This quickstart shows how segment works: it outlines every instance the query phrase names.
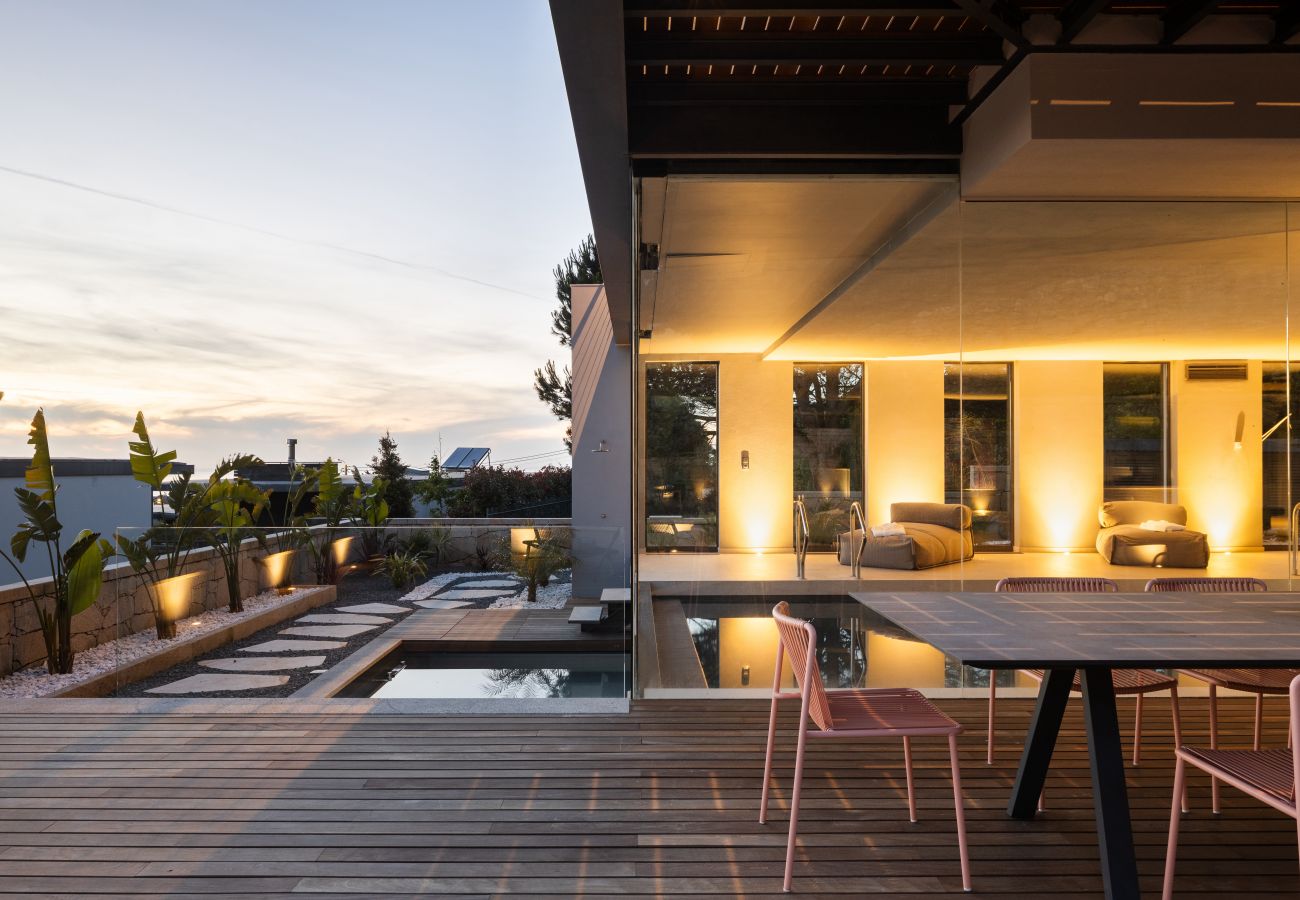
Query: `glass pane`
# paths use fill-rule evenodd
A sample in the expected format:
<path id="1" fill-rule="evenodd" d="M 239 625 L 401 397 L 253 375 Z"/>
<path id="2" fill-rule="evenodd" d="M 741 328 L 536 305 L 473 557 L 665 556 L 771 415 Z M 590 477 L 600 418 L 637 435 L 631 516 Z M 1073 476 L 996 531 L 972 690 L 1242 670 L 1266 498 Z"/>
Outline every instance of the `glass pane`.
<path id="1" fill-rule="evenodd" d="M 1170 501 L 1169 488 L 1167 394 L 1167 363 L 1103 363 L 1103 382 L 1104 500 L 1147 500 L 1164 503 Z"/>
<path id="2" fill-rule="evenodd" d="M 838 535 L 848 529 L 850 504 L 863 498 L 863 442 L 862 365 L 857 363 L 837 364 L 798 364 L 794 365 L 793 415 L 794 455 L 793 473 L 795 497 L 806 504 L 810 532 L 809 551 L 836 551 Z"/>
<path id="3" fill-rule="evenodd" d="M 1263 540 L 1266 549 L 1283 549 L 1287 547 L 1290 509 L 1298 500 L 1295 489 L 1288 490 L 1294 472 L 1300 472 L 1300 459 L 1292 428 L 1293 419 L 1288 415 L 1292 400 L 1296 395 L 1297 380 L 1300 370 L 1294 363 L 1290 367 L 1290 379 L 1287 378 L 1287 362 L 1264 362 L 1262 366 L 1261 421 L 1263 429 L 1261 473 L 1263 500 Z"/>
<path id="4" fill-rule="evenodd" d="M 718 549 L 718 363 L 670 362 L 646 364 L 646 428 L 645 449 L 646 521 L 645 542 L 647 550 L 676 550 L 709 551 Z"/>
<path id="5" fill-rule="evenodd" d="M 945 438 L 945 490 L 948 503 L 965 503 L 971 508 L 973 541 L 977 551 L 1005 551 L 1013 548 L 1013 500 L 1011 389 L 1011 366 L 1006 363 L 945 364 L 944 381 Z"/>

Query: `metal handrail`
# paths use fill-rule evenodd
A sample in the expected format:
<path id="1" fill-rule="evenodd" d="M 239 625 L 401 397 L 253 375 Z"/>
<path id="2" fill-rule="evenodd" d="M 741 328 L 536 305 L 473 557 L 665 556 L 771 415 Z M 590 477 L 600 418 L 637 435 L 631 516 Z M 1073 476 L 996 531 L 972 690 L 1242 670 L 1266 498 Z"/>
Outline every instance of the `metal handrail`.
<path id="1" fill-rule="evenodd" d="M 850 506 L 849 515 L 849 536 L 852 578 L 860 578 L 862 552 L 865 546 L 865 541 L 867 533 L 867 528 L 862 508 L 858 501 L 854 501 Z M 855 518 L 861 526 L 862 536 L 862 542 L 855 552 L 853 545 L 854 524 Z"/>
<path id="2" fill-rule="evenodd" d="M 1300 562 L 1300 516 L 1300 501 L 1293 506 L 1290 515 L 1288 541 L 1288 545 L 1290 568 L 1290 575 L 1294 576 L 1300 573 L 1298 566 Z"/>
<path id="3" fill-rule="evenodd" d="M 801 499 L 797 498 L 793 501 L 794 513 L 794 538 L 797 578 L 805 580 L 806 556 L 810 535 L 805 504 Z"/>

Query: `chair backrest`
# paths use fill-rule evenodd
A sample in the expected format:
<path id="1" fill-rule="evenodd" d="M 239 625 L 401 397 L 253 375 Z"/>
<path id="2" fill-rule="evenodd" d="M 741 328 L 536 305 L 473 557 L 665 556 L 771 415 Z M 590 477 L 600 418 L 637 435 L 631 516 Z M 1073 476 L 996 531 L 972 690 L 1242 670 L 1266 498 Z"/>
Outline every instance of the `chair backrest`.
<path id="1" fill-rule="evenodd" d="M 833 730 L 833 722 L 828 699 L 815 662 L 816 642 L 816 630 L 811 623 L 791 616 L 788 602 L 782 601 L 772 610 L 779 634 L 773 690 L 773 694 L 779 694 L 783 654 L 788 654 L 793 667 L 796 680 L 802 691 L 805 712 L 822 731 Z"/>
<path id="2" fill-rule="evenodd" d="M 1091 593 L 1118 593 L 1118 584 L 1111 579 L 1096 577 L 1011 577 L 1001 579 L 995 586 L 996 592 L 1068 592 Z"/>
<path id="3" fill-rule="evenodd" d="M 926 502 L 901 502 L 891 504 L 890 511 L 891 521 L 898 523 L 926 524 L 944 527 L 960 532 L 969 531 L 972 523 L 972 513 L 970 508 L 962 504 L 945 504 Z"/>
<path id="4" fill-rule="evenodd" d="M 1300 793 L 1300 742 L 1300 675 L 1291 681 L 1290 690 L 1290 721 L 1289 726 L 1291 738 L 1290 745 L 1292 749 L 1293 771 L 1292 800 L 1294 801 Z"/>
<path id="5" fill-rule="evenodd" d="M 1150 592 L 1240 593 L 1268 591 L 1267 582 L 1251 577 L 1170 577 L 1152 579 L 1146 584 L 1145 591 Z"/>
<path id="6" fill-rule="evenodd" d="M 1100 527 L 1112 527 L 1123 524 L 1137 525 L 1146 520 L 1163 520 L 1186 526 L 1187 522 L 1187 513 L 1185 508 L 1179 505 L 1147 501 L 1107 501 L 1100 506 L 1098 513 Z"/>

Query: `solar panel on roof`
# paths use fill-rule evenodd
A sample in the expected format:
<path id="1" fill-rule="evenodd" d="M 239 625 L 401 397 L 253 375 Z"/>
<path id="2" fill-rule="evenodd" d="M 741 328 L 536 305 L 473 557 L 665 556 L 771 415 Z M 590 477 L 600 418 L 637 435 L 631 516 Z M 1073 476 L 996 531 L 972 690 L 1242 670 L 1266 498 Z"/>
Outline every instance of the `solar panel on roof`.
<path id="1" fill-rule="evenodd" d="M 461 447 L 456 449 L 448 458 L 443 467 L 447 469 L 471 469 L 483 461 L 490 453 L 490 448 Z"/>

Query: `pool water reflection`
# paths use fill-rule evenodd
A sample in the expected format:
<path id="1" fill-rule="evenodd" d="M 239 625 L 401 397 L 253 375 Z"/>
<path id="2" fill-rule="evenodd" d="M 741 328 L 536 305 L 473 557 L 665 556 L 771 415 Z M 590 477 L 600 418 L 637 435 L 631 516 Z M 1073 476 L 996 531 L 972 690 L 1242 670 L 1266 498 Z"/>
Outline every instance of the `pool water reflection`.
<path id="1" fill-rule="evenodd" d="M 931 646 L 922 642 L 846 596 L 789 598 L 793 615 L 812 621 L 818 636 L 817 661 L 824 685 L 830 688 L 878 687 L 951 688 L 988 688 L 989 671 L 961 666 Z M 767 597 L 698 597 L 675 600 L 681 603 L 708 688 L 771 690 L 778 635 L 770 614 L 777 600 Z M 1033 686 L 1014 671 L 997 672 L 997 686 Z M 783 667 L 783 686 L 795 686 L 788 662 Z"/>

